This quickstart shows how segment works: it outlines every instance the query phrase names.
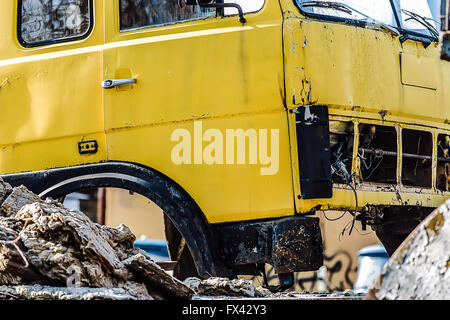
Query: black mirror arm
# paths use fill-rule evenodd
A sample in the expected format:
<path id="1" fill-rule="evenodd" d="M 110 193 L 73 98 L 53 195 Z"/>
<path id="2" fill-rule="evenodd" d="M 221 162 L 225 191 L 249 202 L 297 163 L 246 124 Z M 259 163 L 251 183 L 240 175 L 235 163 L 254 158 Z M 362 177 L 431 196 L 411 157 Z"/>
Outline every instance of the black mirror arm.
<path id="1" fill-rule="evenodd" d="M 197 0 L 197 4 L 201 7 L 206 7 L 212 8 L 210 7 L 219 8 L 234 8 L 238 10 L 239 17 L 239 21 L 242 23 L 246 23 L 246 20 L 244 16 L 244 13 L 241 6 L 239 4 L 233 3 L 211 3 L 209 4 L 203 3 L 199 0 Z"/>
<path id="2" fill-rule="evenodd" d="M 203 8 L 221 8 L 219 9 L 228 8 L 234 8 L 238 10 L 239 17 L 239 21 L 242 23 L 246 23 L 246 21 L 242 7 L 238 4 L 234 3 L 211 3 L 210 4 L 211 0 L 181 0 L 179 1 L 180 7 L 182 2 L 183 2 L 188 5 L 198 5 Z"/>

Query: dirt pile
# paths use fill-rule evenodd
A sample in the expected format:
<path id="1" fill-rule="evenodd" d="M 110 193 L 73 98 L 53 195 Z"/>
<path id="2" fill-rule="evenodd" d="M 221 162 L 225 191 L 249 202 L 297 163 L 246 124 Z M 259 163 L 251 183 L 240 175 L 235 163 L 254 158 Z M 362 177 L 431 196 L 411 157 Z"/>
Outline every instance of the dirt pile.
<path id="1" fill-rule="evenodd" d="M 42 200 L 23 186 L 13 188 L 0 178 L 0 298 L 15 297 L 21 298 L 54 299 L 162 299 L 170 298 L 189 299 L 194 295 L 194 291 L 170 275 L 157 265 L 144 250 L 132 247 L 136 238 L 124 224 L 116 228 L 104 226 L 94 223 L 82 212 L 67 209 L 60 203 L 51 199 Z"/>

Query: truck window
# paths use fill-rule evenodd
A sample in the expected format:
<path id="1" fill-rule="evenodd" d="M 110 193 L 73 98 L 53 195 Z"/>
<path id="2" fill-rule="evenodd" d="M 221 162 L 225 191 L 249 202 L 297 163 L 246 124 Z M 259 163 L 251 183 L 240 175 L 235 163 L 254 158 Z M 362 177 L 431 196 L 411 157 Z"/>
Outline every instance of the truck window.
<path id="1" fill-rule="evenodd" d="M 335 17 L 344 20 L 351 20 L 360 21 L 368 23 L 382 23 L 391 26 L 397 26 L 393 8 L 390 0 L 343 0 L 333 1 L 325 0 L 319 1 L 299 0 L 295 0 L 301 10 L 307 14 L 309 13 L 326 17 Z"/>
<path id="2" fill-rule="evenodd" d="M 394 0 L 397 1 L 397 7 L 400 11 L 401 23 L 403 29 L 412 31 L 429 36 L 439 37 L 440 23 L 440 1 L 436 0 Z"/>
<path id="3" fill-rule="evenodd" d="M 163 1 L 157 0 L 120 0 L 120 30 L 126 30 L 167 24 L 216 16 L 216 9 L 212 8 L 200 8 L 199 6 L 187 5 L 179 6 L 179 0 L 167 0 Z"/>
<path id="4" fill-rule="evenodd" d="M 37 46 L 55 42 L 68 41 L 83 38 L 89 34 L 93 24 L 92 9 L 92 0 L 19 0 L 18 15 L 18 38 L 22 45 L 27 46 Z"/>

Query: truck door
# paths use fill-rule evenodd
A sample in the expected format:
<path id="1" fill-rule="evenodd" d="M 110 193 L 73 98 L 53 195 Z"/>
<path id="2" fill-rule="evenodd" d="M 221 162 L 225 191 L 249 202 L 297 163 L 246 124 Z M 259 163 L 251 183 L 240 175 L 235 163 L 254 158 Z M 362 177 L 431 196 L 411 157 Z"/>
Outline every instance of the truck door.
<path id="1" fill-rule="evenodd" d="M 278 1 L 250 0 L 224 2 L 240 3 L 245 13 L 246 22 L 242 24 L 234 8 L 226 8 L 224 18 L 213 8 L 201 8 L 197 5 L 178 6 L 178 0 L 160 2 L 148 0 L 141 1 L 115 0 L 105 2 L 106 42 L 104 53 L 104 90 L 105 124 L 109 160 L 132 162 L 151 167 L 169 176 L 189 191 L 202 208 L 213 215 L 210 219 L 216 222 L 223 220 L 248 218 L 293 213 L 292 177 L 290 173 L 288 128 L 282 94 L 283 86 L 282 15 Z M 257 165 L 226 165 L 223 153 L 213 160 L 214 165 L 202 156 L 201 139 L 206 130 L 224 137 L 227 129 L 269 129 L 277 127 L 280 131 L 280 162 L 286 161 L 275 176 L 262 176 Z M 178 129 L 190 131 L 189 149 L 183 155 L 187 160 L 181 165 L 175 163 L 171 157 Z M 262 186 L 272 187 L 270 194 L 262 195 Z M 223 201 L 225 196 L 235 201 Z M 201 197 L 202 192 L 209 195 Z"/>
<path id="2" fill-rule="evenodd" d="M 82 0 L 64 1 L 32 0 L 0 1 L 0 147 L 0 173 L 8 173 L 44 169 L 96 162 L 105 160 L 102 96 L 101 82 L 102 72 L 101 68 L 103 35 L 102 1 Z"/>

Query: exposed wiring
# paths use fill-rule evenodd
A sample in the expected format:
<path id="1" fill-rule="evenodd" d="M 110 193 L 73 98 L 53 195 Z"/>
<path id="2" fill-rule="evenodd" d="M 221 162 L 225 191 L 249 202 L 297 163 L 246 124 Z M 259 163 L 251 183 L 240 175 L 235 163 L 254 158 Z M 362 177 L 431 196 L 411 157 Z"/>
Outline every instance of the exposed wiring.
<path id="1" fill-rule="evenodd" d="M 325 211 L 323 211 L 323 214 L 326 220 L 331 221 L 329 222 L 337 221 L 344 217 L 344 215 L 348 212 L 343 212 L 342 215 L 337 218 L 328 218 Z"/>
<path id="2" fill-rule="evenodd" d="M 358 198 L 356 190 L 352 183 L 347 182 L 346 184 L 353 190 L 355 198 L 355 209 L 354 213 L 349 212 L 352 214 L 353 214 L 352 224 L 349 232 L 349 236 L 350 236 L 354 227 L 356 220 L 356 218 L 358 210 Z"/>
<path id="3" fill-rule="evenodd" d="M 369 170 L 372 166 L 372 156 L 369 157 L 370 161 L 370 163 L 371 164 L 367 165 L 365 160 L 367 160 L 367 158 L 365 156 L 365 149 L 363 149 L 362 151 L 362 155 L 361 153 L 360 155 L 358 151 L 358 156 L 361 160 L 361 161 L 366 169 L 367 170 Z"/>
<path id="4" fill-rule="evenodd" d="M 339 217 L 335 218 L 330 218 L 327 216 L 325 211 L 322 211 L 323 214 L 326 220 L 332 222 L 339 220 L 343 218 L 347 212 L 351 214 L 353 217 L 351 221 L 351 225 L 349 233 L 349 237 L 351 235 L 355 225 L 358 211 L 358 198 L 357 193 L 355 188 L 351 182 L 346 182 L 347 185 L 353 190 L 355 198 L 355 207 L 354 212 L 350 211 L 346 211 L 342 213 Z M 341 233 L 341 235 L 343 235 L 347 229 L 349 224 L 347 224 L 344 228 Z M 359 231 L 357 232 L 361 234 Z M 354 175 L 350 176 L 353 177 Z"/>
<path id="5" fill-rule="evenodd" d="M 345 232 L 346 232 L 353 222 L 353 220 L 352 220 L 348 222 L 340 233 L 339 236 L 339 241 L 341 241 L 343 236 L 344 236 Z M 356 230 L 358 234 L 362 236 L 366 236 L 372 234 L 373 232 L 374 231 L 370 231 L 365 233 L 361 233 L 361 231 L 357 230 L 359 229 L 355 227 L 354 229 Z"/>
<path id="6" fill-rule="evenodd" d="M 367 181 L 379 167 L 384 158 L 382 156 L 380 160 L 378 163 L 371 172 L 366 178 L 363 178 L 364 181 Z"/>

